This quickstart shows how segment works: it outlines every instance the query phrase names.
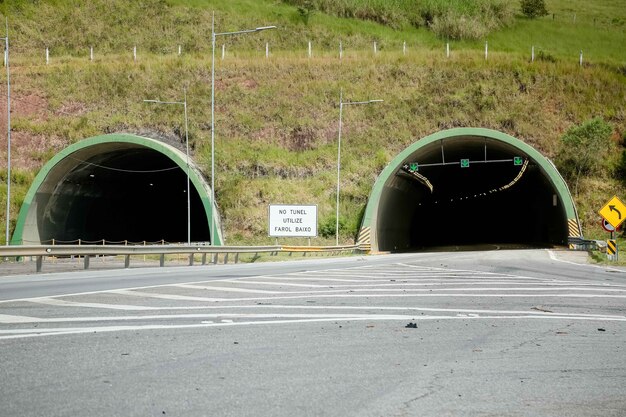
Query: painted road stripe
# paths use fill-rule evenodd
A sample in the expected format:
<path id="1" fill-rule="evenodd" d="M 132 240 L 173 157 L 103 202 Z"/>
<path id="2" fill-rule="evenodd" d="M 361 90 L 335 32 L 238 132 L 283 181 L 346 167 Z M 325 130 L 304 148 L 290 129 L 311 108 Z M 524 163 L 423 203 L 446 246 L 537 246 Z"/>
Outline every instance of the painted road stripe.
<path id="1" fill-rule="evenodd" d="M 239 292 L 252 293 L 275 294 L 308 294 L 312 295 L 323 294 L 335 294 L 359 292 L 429 292 L 456 291 L 537 291 L 591 291 L 614 292 L 626 292 L 626 288 L 622 289 L 612 288 L 596 288 L 568 287 L 551 288 L 541 287 L 514 287 L 510 288 L 502 287 L 460 288 L 365 288 L 349 287 L 344 289 L 330 290 L 298 291 L 270 291 L 252 290 L 244 288 L 205 286 L 198 286 L 197 289 L 210 289 L 219 292 Z M 179 285 L 173 285 L 170 287 L 182 287 Z M 230 298 L 224 299 L 219 300 L 231 300 Z M 142 295 L 153 293 L 141 293 Z M 191 288 L 187 286 L 182 288 Z M 178 297 L 178 295 L 173 296 Z"/>
<path id="2" fill-rule="evenodd" d="M 172 306 L 154 307 L 150 310 L 157 311 L 198 310 L 214 310 L 218 309 L 222 310 L 227 309 L 233 310 L 238 309 L 275 309 L 298 310 L 347 310 L 352 311 L 356 310 L 377 311 L 400 311 L 433 312 L 468 313 L 489 314 L 522 314 L 545 315 L 552 315 L 556 314 L 564 316 L 607 317 L 621 318 L 626 316 L 619 315 L 570 313 L 557 313 L 538 310 L 537 311 L 517 310 L 492 310 L 478 309 L 456 308 L 408 307 L 410 306 L 399 307 L 385 306 L 347 306 L 325 305 L 287 305 L 265 304 L 255 304 L 251 305 L 238 305 Z M 86 305 L 81 305 L 81 303 L 72 303 L 77 307 L 92 307 L 93 303 L 86 303 Z M 117 305 L 111 305 L 111 309 L 118 310 Z M 136 311 L 131 306 L 127 306 L 129 311 Z M 106 308 L 107 304 L 101 304 L 99 308 Z M 138 308 L 142 309 L 144 308 L 138 305 Z"/>
<path id="3" fill-rule="evenodd" d="M 222 312 L 217 313 L 173 314 L 149 315 L 115 316 L 48 317 L 46 318 L 27 316 L 0 315 L 0 323 L 7 324 L 41 323 L 102 322 L 152 320 L 175 320 L 233 318 L 259 319 L 278 318 L 339 318 L 343 319 L 352 318 L 359 318 L 382 317 L 387 319 L 406 318 L 413 318 L 413 315 L 402 314 L 342 313 L 238 313 Z M 553 313 L 521 311 L 507 311 L 444 309 L 406 309 L 405 311 L 447 312 L 451 314 L 479 316 L 483 314 L 529 315 L 540 316 L 584 317 L 602 319 L 622 319 L 626 320 L 626 316 L 614 315 L 594 315 L 570 313 Z M 11 333 L 13 329 L 2 330 Z"/>
<path id="4" fill-rule="evenodd" d="M 402 320 L 421 321 L 444 320 L 521 320 L 525 319 L 538 320 L 593 321 L 610 322 L 626 322 L 626 318 L 607 318 L 560 316 L 538 316 L 530 315 L 508 316 L 482 316 L 473 315 L 469 316 L 375 316 L 365 317 L 300 319 L 284 320 L 263 320 L 247 322 L 229 322 L 169 325 L 118 326 L 100 327 L 89 327 L 46 329 L 26 329 L 4 330 L 0 331 L 0 340 L 1 340 L 77 334 L 128 331 L 157 330 L 171 330 L 234 326 L 273 325 L 280 324 L 295 324 L 329 322 L 346 321 L 387 321 Z"/>
<path id="5" fill-rule="evenodd" d="M 189 289 L 212 290 L 222 292 L 231 292 L 246 293 L 269 294 L 279 294 L 286 293 L 283 291 L 274 291 L 260 290 L 240 288 L 215 286 L 203 285 L 179 284 L 175 284 L 170 287 L 185 288 Z"/>
<path id="6" fill-rule="evenodd" d="M 132 305 L 132 306 L 117 304 L 88 303 L 83 302 L 79 303 L 67 300 L 62 300 L 57 298 L 47 297 L 37 297 L 39 298 L 26 299 L 18 300 L 20 301 L 24 301 L 56 306 L 73 307 L 103 308 L 123 310 L 153 310 L 153 307 L 148 307 Z"/>
<path id="7" fill-rule="evenodd" d="M 266 281 L 256 281 L 246 280 L 244 281 L 233 281 L 231 282 L 244 285 L 258 285 L 279 286 L 277 287 L 287 286 L 317 288 L 351 288 L 353 289 L 371 287 L 395 287 L 418 286 L 433 286 L 456 285 L 466 285 L 470 286 L 475 285 L 495 284 L 502 285 L 537 285 L 537 282 L 503 281 L 480 281 L 458 282 L 428 282 L 424 283 L 414 282 L 390 282 L 378 284 L 365 284 L 353 285 L 339 284 L 327 285 L 305 284 L 300 284 Z M 582 284 L 575 281 L 566 281 L 564 282 L 550 282 L 542 283 L 541 285 L 558 287 L 575 285 L 578 287 L 601 287 L 624 288 L 626 291 L 626 286 L 605 283 L 593 284 Z"/>
<path id="8" fill-rule="evenodd" d="M 109 292 L 113 293 L 146 298 L 153 298 L 170 300 L 189 301 L 220 302 L 264 301 L 291 299 L 310 299 L 333 298 L 378 298 L 421 297 L 425 298 L 444 297 L 487 298 L 499 297 L 506 298 L 544 298 L 548 297 L 555 298 L 626 298 L 626 295 L 608 294 L 517 294 L 475 294 L 459 293 L 443 294 L 437 293 L 411 294 L 407 293 L 399 294 L 315 294 L 268 297 L 234 298 L 214 298 L 186 296 L 170 294 L 139 292 L 137 291 L 118 290 Z"/>

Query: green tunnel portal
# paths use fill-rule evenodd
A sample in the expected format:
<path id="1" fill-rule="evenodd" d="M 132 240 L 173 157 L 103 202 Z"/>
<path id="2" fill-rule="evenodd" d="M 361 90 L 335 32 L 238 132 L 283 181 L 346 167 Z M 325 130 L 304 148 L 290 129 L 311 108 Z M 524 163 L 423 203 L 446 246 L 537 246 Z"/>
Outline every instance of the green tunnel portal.
<path id="1" fill-rule="evenodd" d="M 12 240 L 12 244 L 75 243 L 96 243 L 104 241 L 111 243 L 165 242 L 176 243 L 187 241 L 187 162 L 185 154 L 171 146 L 155 140 L 132 135 L 117 134 L 86 139 L 65 149 L 44 166 L 36 178 L 24 201 Z M 211 238 L 210 218 L 216 212 L 210 202 L 210 189 L 195 166 L 190 162 L 189 174 L 191 242 L 221 244 L 218 218 L 214 219 L 215 240 Z"/>
<path id="2" fill-rule="evenodd" d="M 439 132 L 413 144 L 394 159 L 378 178 L 367 206 L 359 238 L 360 243 L 370 243 L 374 251 L 395 251 L 416 250 L 453 245 L 514 244 L 538 246 L 567 245 L 568 237 L 581 236 L 580 227 L 574 204 L 566 184 L 552 163 L 530 146 L 506 134 L 490 130 L 465 128 Z"/>

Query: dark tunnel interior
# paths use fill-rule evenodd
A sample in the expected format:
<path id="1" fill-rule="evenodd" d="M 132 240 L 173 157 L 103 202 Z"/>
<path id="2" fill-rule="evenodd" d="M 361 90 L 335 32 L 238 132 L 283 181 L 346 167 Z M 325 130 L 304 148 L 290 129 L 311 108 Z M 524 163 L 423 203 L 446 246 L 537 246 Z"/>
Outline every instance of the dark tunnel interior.
<path id="1" fill-rule="evenodd" d="M 417 151 L 386 185 L 381 200 L 378 221 L 378 249 L 388 251 L 417 250 L 434 247 L 457 245 L 510 244 L 540 247 L 567 244 L 567 221 L 563 203 L 548 178 L 539 165 L 513 146 L 496 140 L 479 137 L 462 137 L 448 139 L 431 144 Z"/>
<path id="2" fill-rule="evenodd" d="M 71 156 L 74 167 L 66 172 L 49 195 L 43 197 L 46 203 L 38 207 L 39 230 L 42 242 L 54 240 L 59 243 L 75 243 L 79 239 L 83 242 L 100 242 L 104 239 L 108 242 L 158 242 L 163 240 L 170 243 L 187 241 L 187 172 L 165 155 L 149 148 L 136 147 L 119 149 L 103 152 L 80 159 L 80 155 Z M 191 242 L 210 242 L 209 224 L 200 196 L 190 183 L 190 206 Z"/>

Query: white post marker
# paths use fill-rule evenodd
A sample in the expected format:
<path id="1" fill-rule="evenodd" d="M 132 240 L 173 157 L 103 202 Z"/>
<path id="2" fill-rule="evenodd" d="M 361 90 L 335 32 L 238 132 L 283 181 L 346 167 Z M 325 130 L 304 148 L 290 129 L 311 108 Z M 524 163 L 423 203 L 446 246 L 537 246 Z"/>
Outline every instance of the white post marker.
<path id="1" fill-rule="evenodd" d="M 581 49 L 580 54 L 579 61 L 579 65 L 582 66 L 583 64 L 583 52 Z"/>
<path id="2" fill-rule="evenodd" d="M 534 62 L 535 58 L 535 48 L 533 45 L 531 48 L 531 62 Z"/>
<path id="3" fill-rule="evenodd" d="M 489 59 L 488 58 L 488 41 L 486 41 L 485 44 L 485 60 Z"/>
<path id="4" fill-rule="evenodd" d="M 137 59 L 137 48 L 135 45 L 133 48 L 133 60 L 136 61 Z"/>
<path id="5" fill-rule="evenodd" d="M 178 45 L 178 55 L 181 55 L 182 53 L 182 46 L 180 45 Z"/>
<path id="6" fill-rule="evenodd" d="M 270 205 L 268 211 L 269 237 L 317 237 L 317 205 Z"/>
<path id="7" fill-rule="evenodd" d="M 49 63 L 49 49 L 50 48 L 46 47 L 46 52 L 45 50 L 46 58 L 46 65 L 50 64 Z"/>
<path id="8" fill-rule="evenodd" d="M 377 45 L 376 41 L 374 41 L 373 46 L 374 54 L 377 54 Z"/>
<path id="9" fill-rule="evenodd" d="M 310 40 L 308 43 L 308 57 L 311 58 L 312 56 L 312 44 Z"/>
<path id="10" fill-rule="evenodd" d="M 93 61 L 94 57 L 93 51 L 93 47 L 90 47 L 90 61 Z"/>
<path id="11" fill-rule="evenodd" d="M 403 55 L 406 55 L 406 41 L 404 41 L 403 44 Z"/>
<path id="12" fill-rule="evenodd" d="M 446 45 L 446 57 L 449 58 L 450 56 L 450 46 L 448 42 Z"/>
<path id="13" fill-rule="evenodd" d="M 339 59 L 342 60 L 343 54 L 342 42 L 340 40 L 339 45 Z"/>
<path id="14" fill-rule="evenodd" d="M 225 44 L 222 44 L 222 52 L 221 59 L 224 60 L 225 58 Z"/>
<path id="15" fill-rule="evenodd" d="M 269 42 L 267 42 L 266 45 L 266 58 L 269 58 Z"/>

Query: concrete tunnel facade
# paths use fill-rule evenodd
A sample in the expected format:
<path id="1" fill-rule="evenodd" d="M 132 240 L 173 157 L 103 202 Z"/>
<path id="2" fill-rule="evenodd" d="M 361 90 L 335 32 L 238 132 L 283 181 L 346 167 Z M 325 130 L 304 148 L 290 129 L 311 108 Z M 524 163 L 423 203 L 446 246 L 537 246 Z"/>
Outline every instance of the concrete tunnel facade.
<path id="1" fill-rule="evenodd" d="M 372 251 L 406 251 L 458 245 L 505 244 L 539 246 L 568 245 L 568 237 L 581 237 L 582 233 L 575 205 L 566 183 L 553 164 L 531 146 L 511 136 L 494 130 L 475 128 L 459 128 L 439 132 L 419 140 L 397 155 L 379 176 L 371 192 L 357 239 L 358 243 L 371 245 Z"/>
<path id="2" fill-rule="evenodd" d="M 160 141 L 130 134 L 110 134 L 82 140 L 61 151 L 42 167 L 26 195 L 19 213 L 11 244 L 17 245 L 62 243 L 99 243 L 103 241 L 120 244 L 129 243 L 187 242 L 187 158 L 185 153 Z M 191 241 L 223 245 L 219 214 L 211 199 L 211 191 L 198 168 L 189 160 Z M 215 237 L 211 237 L 211 230 L 215 230 Z"/>

